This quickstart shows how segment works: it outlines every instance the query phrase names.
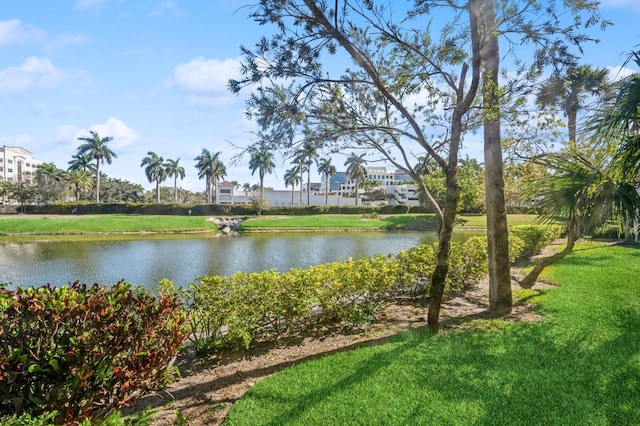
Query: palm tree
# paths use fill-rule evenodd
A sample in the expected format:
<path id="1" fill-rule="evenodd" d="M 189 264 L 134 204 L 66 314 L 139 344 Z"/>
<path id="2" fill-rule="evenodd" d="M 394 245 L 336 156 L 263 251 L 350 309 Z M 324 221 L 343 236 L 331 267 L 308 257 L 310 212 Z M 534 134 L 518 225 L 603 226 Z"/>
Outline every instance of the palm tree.
<path id="1" fill-rule="evenodd" d="M 367 163 L 364 159 L 365 154 L 361 154 L 359 155 L 352 152 L 343 165 L 347 166 L 346 173 L 346 177 L 350 180 L 355 181 L 355 205 L 358 206 L 358 189 L 359 183 L 362 179 L 366 178 L 366 169 L 363 165 Z"/>
<path id="2" fill-rule="evenodd" d="M 569 148 L 572 152 L 576 152 L 576 140 L 577 118 L 578 111 L 582 109 L 589 96 L 596 96 L 605 101 L 609 95 L 608 71 L 604 68 L 593 68 L 587 65 L 582 66 L 572 66 L 567 69 L 564 75 L 559 72 L 553 74 L 541 87 L 537 97 L 537 102 L 542 106 L 556 106 L 561 108 L 567 117 L 567 124 L 569 136 Z"/>
<path id="3" fill-rule="evenodd" d="M 207 149 L 203 148 L 202 153 L 198 156 L 194 158 L 198 172 L 199 179 L 205 178 L 206 184 L 206 189 L 205 196 L 207 205 L 212 203 L 212 182 L 222 176 L 226 175 L 226 168 L 219 158 L 221 151 L 213 154 Z"/>
<path id="4" fill-rule="evenodd" d="M 65 174 L 65 180 L 74 186 L 74 189 L 76 202 L 80 201 L 82 191 L 90 191 L 93 187 L 93 181 L 92 172 L 88 170 L 83 170 L 79 168 L 68 170 Z"/>
<path id="5" fill-rule="evenodd" d="M 331 164 L 331 158 L 323 158 L 319 160 L 318 171 L 321 175 L 325 177 L 325 205 L 329 204 L 328 203 L 328 195 L 330 188 L 330 178 L 336 175 L 337 171 L 335 166 Z"/>
<path id="6" fill-rule="evenodd" d="M 160 204 L 160 185 L 167 177 L 167 172 L 164 163 L 163 157 L 157 155 L 155 152 L 149 151 L 147 157 L 144 157 L 140 166 L 145 168 L 145 173 L 149 182 L 155 182 L 156 186 L 156 203 Z"/>
<path id="7" fill-rule="evenodd" d="M 621 172 L 628 178 L 633 178 L 640 170 L 640 120 L 640 72 L 636 72 L 616 83 L 617 94 L 613 100 L 604 106 L 602 110 L 596 112 L 596 118 L 592 121 L 597 141 L 605 141 L 610 145 L 615 144 L 615 155 L 614 162 Z M 625 64 L 632 58 L 640 68 L 640 51 L 632 52 Z"/>
<path id="8" fill-rule="evenodd" d="M 106 145 L 114 139 L 110 137 L 101 138 L 96 131 L 90 131 L 90 137 L 79 137 L 76 139 L 85 142 L 78 147 L 78 155 L 85 155 L 96 161 L 95 166 L 95 177 L 96 203 L 100 204 L 100 164 L 106 162 L 111 165 L 113 158 L 117 158 L 117 155 Z"/>
<path id="9" fill-rule="evenodd" d="M 286 171 L 284 175 L 284 179 L 285 187 L 291 185 L 292 189 L 291 194 L 291 205 L 294 206 L 294 190 L 295 186 L 301 182 L 299 168 L 296 164 L 294 167 Z"/>
<path id="10" fill-rule="evenodd" d="M 59 183 L 63 177 L 63 171 L 57 168 L 54 163 L 43 163 L 38 168 L 36 172 L 36 178 L 38 185 L 39 195 L 44 203 L 47 204 L 53 201 L 61 195 L 59 190 L 60 188 Z"/>
<path id="11" fill-rule="evenodd" d="M 251 155 L 249 163 L 249 167 L 252 172 L 252 176 L 258 169 L 260 181 L 260 201 L 264 202 L 264 178 L 267 173 L 271 174 L 275 167 L 272 153 L 268 150 L 266 146 L 260 146 L 258 147 L 254 147 L 250 149 Z"/>
<path id="12" fill-rule="evenodd" d="M 174 177 L 174 193 L 173 191 L 174 199 L 174 203 L 177 203 L 177 182 L 178 178 L 183 179 L 185 178 L 185 171 L 184 167 L 179 166 L 180 157 L 177 160 L 167 159 L 164 165 L 166 173 L 168 177 Z"/>
<path id="13" fill-rule="evenodd" d="M 219 181 L 223 179 L 226 175 L 226 166 L 220 160 L 216 160 L 212 173 L 213 185 L 213 189 L 215 196 L 214 203 L 218 202 L 217 201 L 217 197 L 218 191 L 217 193 L 218 185 Z"/>
<path id="14" fill-rule="evenodd" d="M 593 226 L 602 224 L 609 218 L 616 214 L 624 216 L 634 215 L 640 205 L 640 195 L 637 191 L 633 182 L 621 180 L 614 163 L 595 165 L 583 156 L 570 157 L 555 155 L 551 155 L 539 160 L 547 169 L 555 170 L 555 174 L 545 178 L 542 182 L 536 182 L 533 190 L 541 199 L 536 206 L 543 221 L 549 223 L 556 223 L 562 219 L 567 219 L 567 243 L 563 250 L 545 258 L 539 259 L 534 267 L 524 279 L 519 282 L 521 287 L 530 288 L 545 267 L 562 258 L 572 251 L 576 240 L 580 237 L 580 228 L 583 221 Z"/>
<path id="15" fill-rule="evenodd" d="M 91 163 L 92 159 L 86 154 L 78 153 L 72 156 L 72 160 L 68 162 L 69 166 L 67 170 L 77 170 L 88 171 L 95 172 L 95 165 Z"/>
<path id="16" fill-rule="evenodd" d="M 303 144 L 301 148 L 296 152 L 297 155 L 294 161 L 298 161 L 301 164 L 305 166 L 305 170 L 307 173 L 307 201 L 310 206 L 310 175 L 311 165 L 316 161 L 317 157 L 317 147 L 311 140 L 306 140 Z"/>

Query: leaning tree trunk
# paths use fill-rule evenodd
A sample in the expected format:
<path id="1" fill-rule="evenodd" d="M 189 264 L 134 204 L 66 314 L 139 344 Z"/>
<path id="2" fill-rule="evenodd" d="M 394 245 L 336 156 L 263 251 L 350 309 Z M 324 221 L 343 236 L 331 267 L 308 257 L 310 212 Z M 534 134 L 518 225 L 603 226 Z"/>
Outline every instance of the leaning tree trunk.
<path id="1" fill-rule="evenodd" d="M 565 247 L 563 250 L 545 258 L 539 259 L 531 272 L 524 277 L 519 283 L 520 287 L 528 289 L 532 288 L 535 284 L 540 274 L 546 267 L 563 258 L 573 250 L 576 241 L 579 237 L 579 223 L 577 218 L 573 217 L 568 223 L 567 236 L 567 242 Z"/>
<path id="2" fill-rule="evenodd" d="M 499 89 L 499 51 L 494 0 L 477 0 L 471 2 L 477 9 L 479 24 L 484 37 L 481 49 L 482 63 L 483 96 L 484 112 L 484 147 L 486 199 L 487 231 L 489 270 L 489 295 L 490 309 L 500 315 L 508 314 L 512 308 L 507 218 L 504 191 L 500 120 Z"/>
<path id="3" fill-rule="evenodd" d="M 449 259 L 451 243 L 451 239 L 459 196 L 456 180 L 457 166 L 453 162 L 446 172 L 446 192 L 442 218 L 439 225 L 438 242 L 438 247 L 436 255 L 436 264 L 431 279 L 431 286 L 429 292 L 429 308 L 427 318 L 427 325 L 430 331 L 437 332 L 440 326 L 439 320 L 441 307 L 445 291 L 446 280 L 449 268 Z"/>

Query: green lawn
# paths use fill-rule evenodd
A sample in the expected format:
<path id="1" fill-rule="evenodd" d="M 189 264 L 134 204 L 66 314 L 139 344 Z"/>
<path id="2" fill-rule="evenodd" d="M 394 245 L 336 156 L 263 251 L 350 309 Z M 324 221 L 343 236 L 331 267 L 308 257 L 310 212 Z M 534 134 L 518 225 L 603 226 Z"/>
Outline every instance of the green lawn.
<path id="1" fill-rule="evenodd" d="M 0 216 L 0 236 L 33 235 L 64 235 L 150 232 L 165 233 L 194 232 L 209 232 L 216 229 L 215 224 L 200 216 L 146 215 L 115 215 L 74 215 L 64 216 L 22 215 Z M 368 229 L 373 230 L 399 229 L 404 230 L 437 230 L 437 222 L 433 214 L 407 214 L 402 215 L 371 217 L 364 215 L 324 215 L 302 216 L 267 216 L 250 218 L 241 224 L 240 230 L 249 232 L 254 231 L 316 230 Z M 461 215 L 457 229 L 484 229 L 486 218 L 482 215 Z M 509 215 L 509 225 L 528 224 L 535 223 L 535 215 Z"/>
<path id="2" fill-rule="evenodd" d="M 418 230 L 437 230 L 437 221 L 434 214 L 412 214 L 371 217 L 364 215 L 328 215 L 300 216 L 269 216 L 252 218 L 242 223 L 239 229 L 244 231 L 265 230 L 308 229 L 391 229 Z M 460 229 L 486 229 L 486 215 L 462 215 L 456 227 Z M 536 215 L 508 215 L 509 225 L 533 224 L 536 219 Z"/>
<path id="3" fill-rule="evenodd" d="M 563 285 L 543 292 L 517 291 L 517 296 L 533 301 L 547 320 L 540 323 L 517 323 L 474 321 L 467 330 L 450 330 L 435 336 L 422 332 L 402 334 L 386 343 L 333 355 L 292 367 L 260 382 L 235 404 L 225 424 L 236 425 L 285 424 L 449 425 L 640 425 L 640 249 L 600 246 L 583 247 L 549 269 L 546 277 Z"/>
<path id="4" fill-rule="evenodd" d="M 32 234 L 51 235 L 80 234 L 119 233 L 142 232 L 207 232 L 218 229 L 214 223 L 206 221 L 205 217 L 170 216 L 164 215 L 151 216 L 131 215 L 79 215 L 77 216 L 0 216 L 0 235 Z"/>

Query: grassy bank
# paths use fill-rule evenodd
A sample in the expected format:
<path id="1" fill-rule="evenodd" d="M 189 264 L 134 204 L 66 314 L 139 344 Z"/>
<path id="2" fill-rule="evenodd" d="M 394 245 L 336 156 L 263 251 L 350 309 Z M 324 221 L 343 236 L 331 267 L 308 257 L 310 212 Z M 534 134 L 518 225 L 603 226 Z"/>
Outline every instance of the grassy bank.
<path id="1" fill-rule="evenodd" d="M 268 232 L 292 230 L 340 230 L 351 229 L 374 230 L 437 230 L 437 221 L 434 214 L 412 214 L 385 216 L 351 215 L 328 215 L 302 216 L 269 216 L 252 218 L 242 223 L 239 230 L 249 232 Z M 456 225 L 456 229 L 486 229 L 486 215 L 461 215 Z M 509 222 L 510 226 L 535 223 L 536 215 L 509 215 Z"/>
<path id="2" fill-rule="evenodd" d="M 105 215 L 89 215 L 75 216 L 0 216 L 0 236 L 31 235 L 65 235 L 119 233 L 202 233 L 217 230 L 217 226 L 213 222 L 207 221 L 205 217 L 171 216 Z"/>
<path id="3" fill-rule="evenodd" d="M 237 425 L 284 424 L 315 424 L 336 425 L 349 424 L 394 425 L 417 424 L 494 425 L 585 425 L 640 424 L 640 295 L 637 284 L 640 273 L 639 250 L 631 248 L 590 246 L 582 248 L 549 269 L 546 277 L 561 283 L 560 287 L 543 291 L 518 291 L 516 295 L 534 302 L 547 320 L 539 323 L 512 323 L 497 321 L 473 320 L 466 329 L 452 330 L 435 336 L 424 332 L 405 333 L 384 344 L 345 352 L 295 366 L 258 383 L 233 408 L 225 424 Z"/>
<path id="4" fill-rule="evenodd" d="M 61 236 L 66 235 L 86 235 L 148 233 L 170 234 L 175 233 L 204 233 L 216 231 L 216 225 L 202 216 L 154 215 L 70 215 L 66 216 L 44 215 L 22 215 L 0 216 L 0 236 L 39 235 Z M 356 214 L 350 215 L 334 215 L 328 214 L 307 216 L 276 216 L 252 217 L 242 223 L 239 229 L 244 232 L 325 231 L 356 230 L 437 230 L 437 222 L 434 214 L 412 214 L 388 216 L 372 216 Z M 482 215 L 462 215 L 456 227 L 460 229 L 485 229 L 487 219 Z M 536 215 L 509 215 L 510 226 L 535 223 Z"/>

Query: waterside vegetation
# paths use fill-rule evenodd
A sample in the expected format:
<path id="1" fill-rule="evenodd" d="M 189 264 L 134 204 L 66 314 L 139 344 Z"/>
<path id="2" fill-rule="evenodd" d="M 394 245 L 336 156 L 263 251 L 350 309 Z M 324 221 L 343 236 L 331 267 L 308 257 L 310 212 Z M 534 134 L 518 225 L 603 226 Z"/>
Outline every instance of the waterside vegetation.
<path id="1" fill-rule="evenodd" d="M 138 234 L 209 233 L 214 232 L 219 228 L 215 223 L 202 216 L 154 215 L 114 215 L 22 215 L 0 216 L 0 236 L 36 235 L 73 235 L 124 234 L 129 233 Z M 437 230 L 436 217 L 432 214 L 385 215 L 369 214 L 329 215 L 306 216 L 274 216 L 246 217 L 238 229 L 242 232 L 279 232 L 309 230 L 325 231 L 330 230 Z M 486 229 L 486 218 L 482 215 L 464 215 L 459 217 L 456 229 Z M 509 215 L 510 224 L 514 226 L 532 224 L 536 222 L 536 215 Z"/>
<path id="2" fill-rule="evenodd" d="M 544 290 L 517 290 L 514 295 L 516 299 L 532 302 L 546 320 L 535 323 L 516 323 L 469 318 L 465 326 L 435 335 L 422 331 L 400 334 L 385 344 L 356 349 L 298 365 L 257 383 L 232 409 L 225 423 L 236 425 L 287 424 L 346 424 L 358 419 L 369 424 L 417 424 L 512 425 L 516 424 L 579 425 L 640 424 L 640 388 L 637 383 L 640 334 L 640 306 L 637 289 L 637 277 L 640 272 L 639 253 L 635 248 L 605 247 L 590 243 L 579 244 L 574 253 L 545 270 L 543 277 L 557 283 L 560 287 Z"/>

